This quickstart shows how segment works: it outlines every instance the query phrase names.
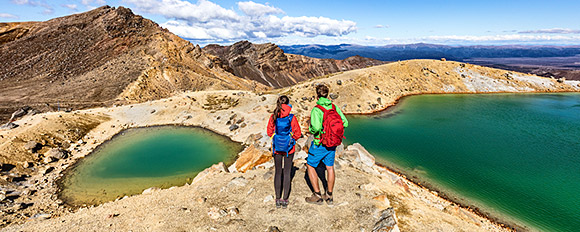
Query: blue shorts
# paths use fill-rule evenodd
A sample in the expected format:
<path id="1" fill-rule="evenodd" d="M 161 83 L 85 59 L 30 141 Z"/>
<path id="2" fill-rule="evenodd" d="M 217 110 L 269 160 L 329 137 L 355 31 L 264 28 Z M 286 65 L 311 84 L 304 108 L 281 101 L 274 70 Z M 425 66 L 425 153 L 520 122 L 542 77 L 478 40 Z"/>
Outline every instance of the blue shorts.
<path id="1" fill-rule="evenodd" d="M 309 154 L 306 160 L 307 160 L 307 164 L 313 167 L 317 167 L 321 161 L 327 166 L 333 166 L 334 164 L 336 147 L 326 147 L 323 145 L 315 145 L 313 141 L 308 152 Z"/>

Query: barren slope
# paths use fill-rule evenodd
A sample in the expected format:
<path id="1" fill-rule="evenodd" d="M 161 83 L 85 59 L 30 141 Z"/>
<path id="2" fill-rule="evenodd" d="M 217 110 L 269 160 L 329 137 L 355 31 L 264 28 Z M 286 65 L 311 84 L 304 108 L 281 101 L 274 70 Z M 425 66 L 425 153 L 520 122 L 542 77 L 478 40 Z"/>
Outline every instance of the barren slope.
<path id="1" fill-rule="evenodd" d="M 214 61 L 221 67 L 237 76 L 256 81 L 268 86 L 277 88 L 290 86 L 302 81 L 315 77 L 343 71 L 353 70 L 386 63 L 385 62 L 358 56 L 349 57 L 343 60 L 325 59 L 320 59 L 286 53 L 276 45 L 271 43 L 261 44 L 253 44 L 247 41 L 241 41 L 229 46 L 221 46 L 213 44 L 207 46 L 203 48 L 204 52 L 214 55 Z"/>
<path id="2" fill-rule="evenodd" d="M 58 107 L 75 109 L 129 102 L 138 102 L 167 97 L 182 91 L 214 89 L 237 89 L 254 90 L 264 88 L 260 84 L 241 79 L 213 65 L 211 61 L 199 48 L 160 27 L 156 23 L 133 14 L 129 9 L 121 7 L 115 8 L 105 6 L 88 12 L 54 19 L 44 22 L 10 23 L 0 24 L 0 61 L 3 67 L 0 72 L 0 120 L 7 120 L 7 115 L 25 104 L 41 110 L 53 110 Z"/>

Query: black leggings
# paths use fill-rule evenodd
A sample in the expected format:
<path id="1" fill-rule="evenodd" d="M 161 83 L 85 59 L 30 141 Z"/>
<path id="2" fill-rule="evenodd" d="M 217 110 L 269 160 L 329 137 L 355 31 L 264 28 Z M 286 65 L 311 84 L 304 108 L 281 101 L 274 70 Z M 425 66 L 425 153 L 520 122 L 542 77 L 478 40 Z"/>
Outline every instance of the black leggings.
<path id="1" fill-rule="evenodd" d="M 280 199 L 282 195 L 282 187 L 284 191 L 284 200 L 288 200 L 289 196 L 291 180 L 291 172 L 293 165 L 293 159 L 294 153 L 292 153 L 288 155 L 288 157 L 284 154 L 274 154 L 275 168 L 275 175 L 274 182 L 276 197 L 276 199 Z M 284 167 L 282 171 L 282 161 L 284 163 Z M 282 184 L 282 178 L 284 183 Z M 283 173 L 283 178 L 282 176 Z"/>

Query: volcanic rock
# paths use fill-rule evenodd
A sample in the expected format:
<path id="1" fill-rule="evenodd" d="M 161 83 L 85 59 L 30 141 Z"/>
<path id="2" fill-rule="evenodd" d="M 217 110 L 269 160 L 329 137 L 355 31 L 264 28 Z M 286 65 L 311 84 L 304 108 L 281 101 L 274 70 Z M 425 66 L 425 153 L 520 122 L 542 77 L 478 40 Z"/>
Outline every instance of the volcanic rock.
<path id="1" fill-rule="evenodd" d="M 65 150 L 58 148 L 52 148 L 47 152 L 45 153 L 45 157 L 51 157 L 55 159 L 64 159 L 68 157 L 68 152 Z"/>
<path id="2" fill-rule="evenodd" d="M 87 12 L 58 18 L 43 22 L 11 23 L 0 23 L 0 88 L 0 120 L 7 120 L 16 109 L 18 114 L 25 113 L 17 109 L 25 103 L 42 111 L 51 111 L 61 109 L 77 109 L 130 102 L 140 102 L 168 97 L 186 90 L 223 89 L 255 90 L 266 89 L 263 85 L 237 77 L 213 65 L 213 57 L 204 53 L 200 48 L 162 28 L 152 21 L 136 15 L 129 8 L 104 6 Z"/>
<path id="3" fill-rule="evenodd" d="M 362 68 L 387 63 L 385 62 L 359 56 L 350 57 L 343 60 L 323 59 L 312 58 L 300 55 L 287 54 L 275 44 L 270 43 L 260 44 L 256 44 L 246 41 L 241 41 L 229 46 L 223 46 L 211 44 L 204 47 L 203 51 L 214 56 L 213 60 L 214 64 L 239 77 L 259 82 L 265 85 L 277 88 L 290 86 L 302 81 L 315 77 L 343 71 Z"/>
<path id="4" fill-rule="evenodd" d="M 41 148 L 41 144 L 35 141 L 30 141 L 28 142 L 24 145 L 25 150 L 26 149 L 29 150 L 34 153 L 35 152 L 39 149 Z"/>

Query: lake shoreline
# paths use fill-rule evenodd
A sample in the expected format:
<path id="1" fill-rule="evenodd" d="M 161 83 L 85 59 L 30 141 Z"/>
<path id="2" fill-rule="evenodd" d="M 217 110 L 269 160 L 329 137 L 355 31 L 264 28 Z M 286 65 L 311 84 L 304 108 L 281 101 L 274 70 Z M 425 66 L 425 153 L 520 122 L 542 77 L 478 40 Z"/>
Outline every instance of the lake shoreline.
<path id="1" fill-rule="evenodd" d="M 227 165 L 233 164 L 237 158 L 240 152 L 243 151 L 243 147 L 240 143 L 233 140 L 228 136 L 217 132 L 208 128 L 204 128 L 200 126 L 190 125 L 186 125 L 174 123 L 175 124 L 153 125 L 149 125 L 136 127 L 124 128 L 114 135 L 101 143 L 93 149 L 85 156 L 79 158 L 74 161 L 72 165 L 70 165 L 60 172 L 60 177 L 55 180 L 56 188 L 56 194 L 59 199 L 61 199 L 66 206 L 73 210 L 88 206 L 96 206 L 101 204 L 83 204 L 81 205 L 71 204 L 65 200 L 66 198 L 61 194 L 64 189 L 64 182 L 66 177 L 72 174 L 75 170 L 82 162 L 85 159 L 89 157 L 101 149 L 113 140 L 123 135 L 123 133 L 129 130 L 140 130 L 154 128 L 164 128 L 168 127 L 175 128 L 184 128 L 199 129 L 213 134 L 227 140 L 232 143 L 239 145 L 239 148 L 234 151 L 235 155 L 221 162 L 223 162 Z M 188 184 L 189 181 L 183 184 Z M 191 177 L 192 180 L 195 176 Z"/>
<path id="2" fill-rule="evenodd" d="M 437 184 L 435 184 L 409 173 L 409 172 L 377 160 L 376 165 L 383 167 L 420 187 L 432 192 L 439 197 L 453 203 L 482 217 L 486 218 L 500 226 L 515 231 L 525 231 L 529 230 L 538 231 L 542 230 L 535 228 L 523 221 L 517 219 L 516 217 L 504 214 L 499 212 L 493 213 L 468 202 L 470 200 L 460 200 L 458 196 L 454 196 L 453 191 L 440 187 L 436 187 Z M 410 94 L 399 97 L 391 104 L 382 109 L 367 113 L 350 113 L 346 114 L 359 117 L 391 117 L 390 113 L 396 113 L 400 104 L 410 97 L 425 95 L 472 95 L 476 94 L 481 95 L 492 95 L 511 94 L 515 95 L 552 94 L 580 94 L 578 91 L 537 91 L 535 92 L 483 92 L 479 93 L 467 92 L 455 92 L 451 93 L 447 92 L 432 92 L 426 93 Z M 384 158 L 379 158 L 388 163 L 389 161 Z M 493 211 L 493 206 L 489 208 Z M 505 217 L 509 217 L 511 219 L 505 219 Z"/>

